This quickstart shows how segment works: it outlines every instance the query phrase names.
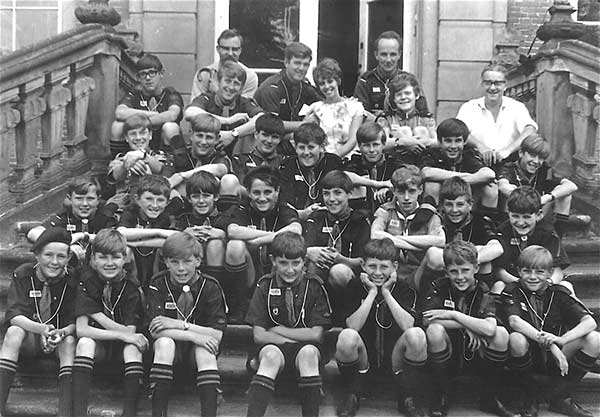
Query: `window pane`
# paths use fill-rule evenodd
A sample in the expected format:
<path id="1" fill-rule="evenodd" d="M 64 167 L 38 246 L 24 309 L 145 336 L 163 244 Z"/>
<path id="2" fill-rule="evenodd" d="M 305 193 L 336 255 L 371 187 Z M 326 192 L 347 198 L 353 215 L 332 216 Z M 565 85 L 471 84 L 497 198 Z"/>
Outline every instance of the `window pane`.
<path id="1" fill-rule="evenodd" d="M 53 8 L 57 8 L 58 6 L 58 0 L 19 0 L 16 2 L 17 8 L 30 7 L 38 7 Z"/>
<path id="2" fill-rule="evenodd" d="M 299 0 L 230 0 L 230 27 L 238 29 L 244 37 L 244 48 L 240 59 L 246 65 L 256 68 L 281 68 L 283 60 L 283 52 L 287 43 L 299 40 Z"/>
<path id="3" fill-rule="evenodd" d="M 17 26 L 16 31 L 17 45 L 17 49 L 47 38 L 57 34 L 57 11 L 43 10 L 17 10 L 16 20 Z"/>

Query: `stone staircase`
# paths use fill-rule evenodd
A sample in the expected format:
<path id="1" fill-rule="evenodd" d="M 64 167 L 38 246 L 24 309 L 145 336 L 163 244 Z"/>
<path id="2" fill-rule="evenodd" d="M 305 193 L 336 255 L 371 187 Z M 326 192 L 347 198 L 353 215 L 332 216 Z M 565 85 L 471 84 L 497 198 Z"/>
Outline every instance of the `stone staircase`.
<path id="1" fill-rule="evenodd" d="M 568 280 L 572 282 L 579 297 L 595 314 L 597 321 L 600 314 L 600 240 L 590 229 L 589 222 L 580 222 L 581 218 L 573 217 L 572 226 L 563 241 L 572 263 L 565 271 Z M 57 409 L 56 386 L 57 365 L 50 359 L 42 359 L 31 362 L 21 361 L 17 382 L 10 395 L 7 410 L 7 416 L 54 416 Z M 245 370 L 246 348 L 251 342 L 251 330 L 249 326 L 230 325 L 224 335 L 219 363 L 224 392 L 224 397 L 219 407 L 219 416 L 245 415 L 247 400 L 245 394 L 250 380 Z M 0 320 L 3 320 L 11 272 L 17 265 L 33 259 L 23 234 L 34 224 L 27 222 L 19 224 L 13 221 L 9 230 L 0 223 L 0 230 L 6 231 L 0 239 Z M 108 366 L 97 365 L 88 413 L 93 416 L 119 416 L 121 412 L 120 388 L 121 382 L 118 365 L 108 363 Z M 394 383 L 390 377 L 382 377 L 368 384 L 359 415 L 370 416 L 398 415 L 394 397 Z M 463 377 L 458 380 L 454 388 L 459 392 L 449 415 L 472 417 L 486 415 L 477 409 L 477 380 L 470 377 Z M 170 406 L 170 414 L 184 417 L 198 415 L 198 400 L 193 388 L 193 381 L 180 374 Z M 269 407 L 268 416 L 299 415 L 300 410 L 293 381 L 285 381 L 278 387 L 273 404 Z M 587 408 L 600 416 L 600 374 L 589 373 L 578 390 L 576 397 Z M 325 365 L 324 377 L 325 391 L 321 415 L 335 416 L 334 395 L 338 373 L 334 360 Z M 151 402 L 145 397 L 140 400 L 140 416 L 151 416 Z M 542 416 L 555 415 L 543 407 Z M 329 346 L 333 347 L 334 335 L 329 335 Z"/>

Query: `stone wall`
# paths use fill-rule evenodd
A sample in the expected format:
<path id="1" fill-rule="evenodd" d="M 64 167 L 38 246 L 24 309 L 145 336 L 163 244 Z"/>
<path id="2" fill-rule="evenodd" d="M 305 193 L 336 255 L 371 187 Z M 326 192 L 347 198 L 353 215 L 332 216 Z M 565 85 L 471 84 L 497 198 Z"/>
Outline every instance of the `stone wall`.
<path id="1" fill-rule="evenodd" d="M 507 10 L 508 14 L 507 19 L 507 31 L 512 41 L 519 43 L 519 48 L 518 53 L 526 55 L 533 40 L 537 29 L 544 21 L 550 19 L 547 13 L 548 9 L 552 4 L 554 0 L 508 0 Z M 538 39 L 534 44 L 530 54 L 534 55 L 543 42 Z"/>

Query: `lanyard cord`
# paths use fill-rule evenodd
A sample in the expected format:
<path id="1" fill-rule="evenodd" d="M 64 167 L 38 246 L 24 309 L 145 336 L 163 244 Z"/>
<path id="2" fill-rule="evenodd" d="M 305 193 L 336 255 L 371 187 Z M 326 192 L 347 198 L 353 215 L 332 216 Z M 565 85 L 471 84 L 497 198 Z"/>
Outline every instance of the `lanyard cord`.
<path id="1" fill-rule="evenodd" d="M 149 106 L 149 100 L 147 101 L 141 93 L 141 99 L 140 104 L 145 107 L 149 111 L 156 111 L 156 110 L 166 95 L 166 90 L 162 90 L 164 91 L 162 92 L 159 100 L 156 104 L 152 109 Z M 149 97 L 152 98 L 156 98 L 153 96 Z"/>
<path id="2" fill-rule="evenodd" d="M 332 242 L 331 247 L 335 248 L 335 246 L 338 240 L 340 240 L 343 234 L 348 227 L 350 223 L 350 219 L 348 219 L 346 224 L 335 238 L 330 230 L 330 227 L 327 218 L 327 216 L 325 216 L 325 224 L 327 232 L 330 237 Z"/>
<path id="3" fill-rule="evenodd" d="M 292 107 L 291 100 L 288 89 L 285 82 L 282 77 L 282 83 L 287 100 L 286 102 L 288 107 L 290 111 L 290 117 L 293 121 L 294 117 L 294 113 L 297 108 L 297 107 L 300 102 L 302 95 L 302 82 L 300 82 L 299 86 L 299 90 L 298 97 L 296 101 Z"/>
<path id="4" fill-rule="evenodd" d="M 311 184 L 308 182 L 301 169 L 298 161 L 296 158 L 296 164 L 301 177 L 302 177 L 303 182 L 308 186 L 308 196 L 310 200 L 316 200 L 319 194 L 319 190 L 316 189 L 316 185 L 317 185 L 323 173 L 323 170 L 320 171 L 317 177 L 313 183 Z M 313 195 L 313 190 L 317 191 Z"/>
<path id="5" fill-rule="evenodd" d="M 546 318 L 549 313 L 550 309 L 552 305 L 555 293 L 553 292 L 552 292 L 549 304 L 545 313 L 543 313 L 543 316 L 540 316 L 533 306 L 531 304 L 528 298 L 521 288 L 519 288 L 519 290 L 523 296 L 528 305 L 530 309 L 538 319 L 540 322 L 540 329 L 537 329 L 541 331 L 542 331 L 545 323 Z"/>
<path id="6" fill-rule="evenodd" d="M 143 249 L 139 247 L 134 247 L 135 251 L 143 257 L 147 257 L 152 255 L 154 252 L 155 248 L 149 248 L 149 252 L 145 252 L 141 250 Z M 140 228 L 144 229 L 149 225 L 149 221 L 146 221 L 146 225 L 144 226 L 141 225 L 139 216 L 136 217 L 137 228 Z"/>
<path id="7" fill-rule="evenodd" d="M 308 292 L 308 288 L 311 283 L 307 282 L 306 285 L 304 294 L 301 308 L 300 313 L 297 320 L 292 326 L 292 328 L 297 328 L 301 321 L 303 325 L 306 328 L 305 317 L 305 308 L 307 297 Z M 269 294 L 267 300 L 267 308 L 269 316 L 272 322 L 277 325 L 287 327 L 276 320 L 273 316 L 271 309 L 271 291 L 273 283 L 273 280 L 271 280 L 269 286 Z"/>
<path id="8" fill-rule="evenodd" d="M 462 328 L 461 330 L 463 337 L 463 358 L 467 361 L 471 361 L 476 353 L 471 351 L 467 352 L 468 348 L 467 333 Z M 480 287 L 477 287 L 473 295 L 467 314 L 471 316 L 473 306 L 477 295 L 477 291 Z M 449 288 L 448 293 L 449 297 L 454 305 L 454 302 L 451 291 Z"/>
<path id="9" fill-rule="evenodd" d="M 274 232 L 278 222 L 278 215 L 277 215 L 273 224 L 273 226 L 271 230 L 266 230 L 264 231 L 270 232 Z M 251 226 L 257 227 L 256 226 L 252 218 L 252 216 L 250 213 L 250 220 Z M 265 219 L 265 225 L 266 223 L 266 217 L 264 217 Z"/>
<path id="10" fill-rule="evenodd" d="M 104 307 L 108 311 L 110 312 L 112 320 L 114 321 L 115 319 L 115 313 L 114 313 L 121 298 L 124 292 L 124 290 L 127 284 L 127 281 L 125 280 L 121 289 L 117 297 L 112 309 L 107 306 L 104 300 L 105 299 L 102 299 L 102 303 Z"/>
<path id="11" fill-rule="evenodd" d="M 198 303 L 205 284 L 206 283 L 206 279 L 204 279 L 201 286 L 199 290 L 194 304 L 193 307 L 190 312 L 187 316 L 184 315 L 178 307 L 167 280 L 166 276 L 165 275 L 164 279 L 167 289 L 171 298 L 175 304 L 176 311 L 177 311 L 179 315 L 183 318 L 184 322 L 188 323 L 188 320 L 192 315 L 195 310 Z M 191 292 L 191 287 L 190 290 Z"/>
<path id="12" fill-rule="evenodd" d="M 523 186 L 523 180 L 521 176 L 519 175 L 517 166 L 513 167 L 513 168 L 517 182 L 518 182 L 519 186 Z M 533 186 L 530 181 L 524 185 L 526 185 L 530 186 L 535 189 L 536 185 L 537 185 L 538 175 L 538 171 L 535 172 L 534 177 Z"/>
<path id="13" fill-rule="evenodd" d="M 375 316 L 376 324 L 381 328 L 385 330 L 390 329 L 393 325 L 394 322 L 393 315 L 390 310 L 390 315 L 392 315 L 392 320 L 391 320 L 389 325 L 383 325 L 379 319 L 379 313 L 381 305 L 385 303 L 385 299 L 382 299 L 382 300 L 376 303 L 376 307 Z M 392 293 L 395 287 L 396 283 L 395 282 L 390 290 L 390 294 Z M 388 309 L 389 311 L 389 306 Z"/>
<path id="14" fill-rule="evenodd" d="M 46 324 L 52 321 L 58 314 L 61 308 L 64 298 L 66 291 L 67 286 L 67 282 L 65 282 L 62 292 L 58 307 L 54 313 L 50 318 L 43 322 L 40 314 L 38 302 L 36 297 L 34 297 L 34 303 L 38 320 L 41 324 Z M 33 276 L 30 276 L 31 283 L 33 291 L 37 291 L 34 284 Z M 57 316 L 57 327 L 59 327 L 59 322 Z"/>

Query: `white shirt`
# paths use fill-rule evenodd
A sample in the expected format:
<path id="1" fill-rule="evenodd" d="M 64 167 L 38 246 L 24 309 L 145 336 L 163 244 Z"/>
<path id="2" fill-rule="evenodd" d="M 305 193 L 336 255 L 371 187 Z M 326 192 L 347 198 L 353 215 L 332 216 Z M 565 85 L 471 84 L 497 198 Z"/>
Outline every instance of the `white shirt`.
<path id="1" fill-rule="evenodd" d="M 218 89 L 218 85 L 217 74 L 219 66 L 219 62 L 215 62 L 207 67 L 203 67 L 196 72 L 192 85 L 190 101 L 191 102 L 198 96 L 208 91 L 203 84 L 201 84 L 198 78 L 202 70 L 209 69 L 211 74 L 211 78 L 209 82 L 209 91 L 216 92 Z M 242 89 L 241 96 L 248 98 L 253 98 L 258 86 L 258 77 L 255 71 L 254 71 L 238 61 L 241 66 L 246 72 L 246 81 Z"/>
<path id="2" fill-rule="evenodd" d="M 509 97 L 503 97 L 501 107 L 497 118 L 495 121 L 492 113 L 485 106 L 484 97 L 480 97 L 469 101 L 463 104 L 459 110 L 456 117 L 464 122 L 468 127 L 472 136 L 492 150 L 500 150 L 505 148 L 516 140 L 528 125 L 533 126 L 537 131 L 538 125 L 532 118 L 524 104 Z"/>
<path id="3" fill-rule="evenodd" d="M 320 126 L 325 132 L 327 136 L 325 147 L 326 152 L 338 154 L 341 146 L 347 142 L 352 121 L 355 116 L 364 116 L 364 108 L 361 102 L 353 98 L 344 98 L 343 100 L 335 103 L 326 103 L 322 101 L 313 102 L 310 106 L 307 116 L 314 115 L 318 120 Z M 351 153 L 358 150 L 357 144 L 354 149 Z"/>

